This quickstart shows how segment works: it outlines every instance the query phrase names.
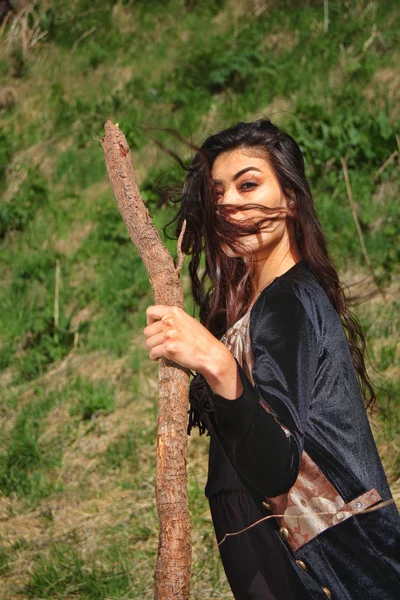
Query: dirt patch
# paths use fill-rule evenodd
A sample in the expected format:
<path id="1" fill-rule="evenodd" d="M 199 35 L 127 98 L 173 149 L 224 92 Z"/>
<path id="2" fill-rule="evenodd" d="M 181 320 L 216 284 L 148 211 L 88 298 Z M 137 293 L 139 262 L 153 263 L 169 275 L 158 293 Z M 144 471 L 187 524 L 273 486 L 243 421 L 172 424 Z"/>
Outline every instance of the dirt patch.
<path id="1" fill-rule="evenodd" d="M 116 360 L 106 351 L 97 351 L 85 356 L 83 361 L 78 365 L 76 367 L 74 371 L 75 375 L 89 378 L 91 381 L 96 382 L 105 380 L 111 384 L 116 384 L 124 376 L 128 375 L 130 371 L 127 361 L 127 357 Z"/>
<path id="2" fill-rule="evenodd" d="M 56 157 L 52 144 L 54 143 L 54 139 L 50 139 L 33 145 L 16 154 L 13 160 L 13 165 L 26 165 L 40 168 L 40 171 L 46 180 L 50 180 L 53 174 Z"/>
<path id="3" fill-rule="evenodd" d="M 137 25 L 137 20 L 135 15 L 131 8 L 132 7 L 126 7 L 119 3 L 114 5 L 112 11 L 112 15 L 113 23 L 120 33 L 120 34 L 125 35 L 129 33 L 133 33 L 136 29 Z"/>
<path id="4" fill-rule="evenodd" d="M 242 0 L 240 3 L 235 0 L 228 0 L 225 4 L 224 9 L 219 11 L 212 19 L 213 24 L 215 25 L 219 32 L 226 33 L 233 28 L 236 35 L 244 28 L 251 24 L 252 21 L 257 19 L 260 16 L 270 10 L 273 4 L 271 0 L 267 2 L 262 0 Z"/>
<path id="5" fill-rule="evenodd" d="M 61 240 L 57 240 L 53 242 L 53 246 L 56 251 L 66 256 L 71 256 L 79 249 L 82 244 L 93 230 L 95 228 L 95 224 L 91 222 L 87 222 L 86 224 L 80 225 L 77 223 L 71 225 L 71 232 L 67 239 Z"/>
<path id="6" fill-rule="evenodd" d="M 389 92 L 393 97 L 393 99 L 399 99 L 400 93 L 400 73 L 399 69 L 388 66 L 377 70 L 374 74 L 372 81 L 377 84 L 386 86 Z"/>
<path id="7" fill-rule="evenodd" d="M 79 327 L 82 323 L 88 322 L 93 320 L 93 317 L 95 313 L 94 303 L 91 303 L 82 309 L 75 315 L 71 319 L 71 331 L 77 331 Z"/>
<path id="8" fill-rule="evenodd" d="M 400 285 L 400 281 L 394 278 L 392 282 L 383 287 L 384 298 L 377 288 L 374 282 L 370 271 L 366 269 L 360 269 L 356 272 L 352 271 L 342 271 L 340 274 L 340 279 L 345 288 L 348 296 L 353 296 L 362 300 L 362 308 L 370 313 L 381 306 L 390 307 L 390 303 L 395 302 L 399 297 Z"/>
<path id="9" fill-rule="evenodd" d="M 390 201 L 396 201 L 400 190 L 400 184 L 396 181 L 383 181 L 377 188 L 372 198 L 373 204 L 380 206 L 387 206 Z"/>
<path id="10" fill-rule="evenodd" d="M 96 481 L 102 481 L 104 477 L 100 477 L 98 466 L 99 457 L 103 454 L 111 444 L 119 440 L 130 431 L 133 423 L 138 421 L 137 408 L 133 402 L 129 407 L 117 409 L 112 413 L 107 415 L 99 415 L 88 422 L 82 422 L 72 445 L 64 452 L 61 470 L 58 477 L 70 485 L 78 486 L 89 476 L 94 479 L 90 488 L 99 489 L 102 485 L 96 485 Z M 141 452 L 141 462 L 145 458 Z"/>
<path id="11" fill-rule="evenodd" d="M 73 267 L 73 272 L 71 277 L 70 284 L 71 288 L 86 287 L 89 281 L 91 281 L 96 278 L 96 270 L 97 260 L 98 260 L 96 256 L 92 256 L 83 263 L 75 263 Z"/>
<path id="12" fill-rule="evenodd" d="M 400 70 L 397 68 L 388 66 L 377 70 L 374 74 L 370 83 L 364 90 L 364 96 L 371 100 L 378 98 L 382 98 L 382 101 L 386 106 L 388 102 L 392 107 L 391 116 L 392 120 L 396 120 L 400 115 Z"/>
<path id="13" fill-rule="evenodd" d="M 278 53 L 283 50 L 286 51 L 290 51 L 294 49 L 297 45 L 299 40 L 299 30 L 291 30 L 289 31 L 282 31 L 270 34 L 266 36 L 265 40 L 261 49 L 264 50 L 268 49 L 274 51 Z"/>
<path id="14" fill-rule="evenodd" d="M 329 87 L 336 92 L 342 91 L 344 86 L 345 78 L 345 73 L 342 65 L 338 64 L 331 68 L 328 75 L 329 81 Z"/>
<path id="15" fill-rule="evenodd" d="M 14 379 L 16 373 L 14 367 L 7 367 L 9 368 L 3 370 L 0 374 L 0 387 L 7 388 L 11 386 L 12 382 Z"/>
<path id="16" fill-rule="evenodd" d="M 0 530 L 3 535 L 11 545 L 22 538 L 27 542 L 34 542 L 36 549 L 44 548 L 50 543 L 68 538 L 74 530 L 80 538 L 87 541 L 87 546 L 97 542 L 100 532 L 107 526 L 115 524 L 114 513 L 116 502 L 120 508 L 125 505 L 128 512 L 129 497 L 133 495 L 131 490 L 124 490 L 120 488 L 116 488 L 99 498 L 93 498 L 82 502 L 76 497 L 70 496 L 66 499 L 62 499 L 43 502 L 38 509 L 29 513 L 11 517 L 1 523 Z"/>

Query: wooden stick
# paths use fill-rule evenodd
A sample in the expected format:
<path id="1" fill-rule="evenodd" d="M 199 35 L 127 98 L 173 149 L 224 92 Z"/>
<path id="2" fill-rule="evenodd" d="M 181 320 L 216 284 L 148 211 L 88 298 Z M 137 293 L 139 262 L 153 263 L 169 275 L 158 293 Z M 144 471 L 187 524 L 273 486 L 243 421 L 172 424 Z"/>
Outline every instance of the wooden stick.
<path id="1" fill-rule="evenodd" d="M 159 364 L 159 392 L 156 464 L 156 501 L 160 526 L 158 552 L 155 571 L 155 600 L 188 600 L 189 594 L 191 563 L 191 546 L 186 467 L 188 391 L 188 373 L 170 360 L 160 359 Z M 162 242 L 142 199 L 136 180 L 129 147 L 122 132 L 108 120 L 105 125 L 105 137 L 101 140 L 108 174 L 117 205 L 132 240 L 147 270 L 154 295 L 155 304 L 173 305 L 183 307 L 183 293 L 173 259 Z"/>
<path id="2" fill-rule="evenodd" d="M 384 293 L 380 286 L 375 274 L 372 264 L 369 257 L 365 243 L 363 234 L 360 223 L 358 217 L 356 205 L 353 198 L 349 177 L 348 172 L 346 160 L 341 156 L 341 163 L 344 175 L 348 198 L 354 220 L 358 234 L 362 251 L 364 256 L 365 261 L 369 269 L 374 282 L 382 296 L 385 299 Z"/>

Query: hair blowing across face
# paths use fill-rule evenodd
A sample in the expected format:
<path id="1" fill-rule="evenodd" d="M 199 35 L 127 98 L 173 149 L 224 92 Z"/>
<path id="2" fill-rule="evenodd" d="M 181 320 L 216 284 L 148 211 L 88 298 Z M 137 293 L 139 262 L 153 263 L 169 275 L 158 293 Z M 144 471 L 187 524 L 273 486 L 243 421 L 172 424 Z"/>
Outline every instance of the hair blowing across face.
<path id="1" fill-rule="evenodd" d="M 295 203 L 295 236 L 302 259 L 307 262 L 311 270 L 340 316 L 346 332 L 353 361 L 367 408 L 372 409 L 376 399 L 373 386 L 368 376 L 365 365 L 366 343 L 360 325 L 350 310 L 336 270 L 327 248 L 326 240 L 316 213 L 310 188 L 305 175 L 304 162 L 300 148 L 292 137 L 265 118 L 253 122 L 237 124 L 208 138 L 197 152 L 188 171 L 181 199 L 180 209 L 175 219 L 177 237 L 186 219 L 186 229 L 182 244 L 182 251 L 191 256 L 189 267 L 193 296 L 200 309 L 200 321 L 218 338 L 238 319 L 245 313 L 251 303 L 251 260 L 243 256 L 232 258 L 223 253 L 222 245 L 236 243 L 240 245 L 240 237 L 257 232 L 268 221 L 282 217 L 268 214 L 268 208 L 259 207 L 266 215 L 258 223 L 248 220 L 235 222 L 227 218 L 234 207 L 217 205 L 211 174 L 211 170 L 216 157 L 223 152 L 241 149 L 264 156 L 273 170 L 286 197 Z M 254 205 L 245 205 L 242 209 L 254 209 Z"/>

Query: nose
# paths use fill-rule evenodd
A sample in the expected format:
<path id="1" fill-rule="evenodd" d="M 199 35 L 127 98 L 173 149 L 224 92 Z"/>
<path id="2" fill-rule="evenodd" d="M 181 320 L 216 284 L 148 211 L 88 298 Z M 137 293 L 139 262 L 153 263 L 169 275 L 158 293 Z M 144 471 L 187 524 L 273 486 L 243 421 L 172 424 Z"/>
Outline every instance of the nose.
<path id="1" fill-rule="evenodd" d="M 224 204 L 233 204 L 231 205 L 239 204 L 243 203 L 243 201 L 240 195 L 240 194 L 236 188 L 236 186 L 232 186 L 227 188 L 226 188 L 223 194 L 219 199 L 219 203 Z"/>

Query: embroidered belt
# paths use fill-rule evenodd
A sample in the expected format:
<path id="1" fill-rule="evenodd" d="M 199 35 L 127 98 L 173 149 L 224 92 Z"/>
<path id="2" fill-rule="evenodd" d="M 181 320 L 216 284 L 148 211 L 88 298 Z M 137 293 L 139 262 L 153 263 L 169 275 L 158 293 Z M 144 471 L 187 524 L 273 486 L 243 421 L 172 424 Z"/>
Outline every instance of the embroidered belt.
<path id="1" fill-rule="evenodd" d="M 280 527 L 281 536 L 294 552 L 312 539 L 327 529 L 341 522 L 350 517 L 363 512 L 382 500 L 381 496 L 376 489 L 371 489 L 346 504 L 343 499 L 307 453 L 303 452 L 300 472 L 293 487 L 286 493 L 276 497 L 267 499 L 273 514 Z"/>

